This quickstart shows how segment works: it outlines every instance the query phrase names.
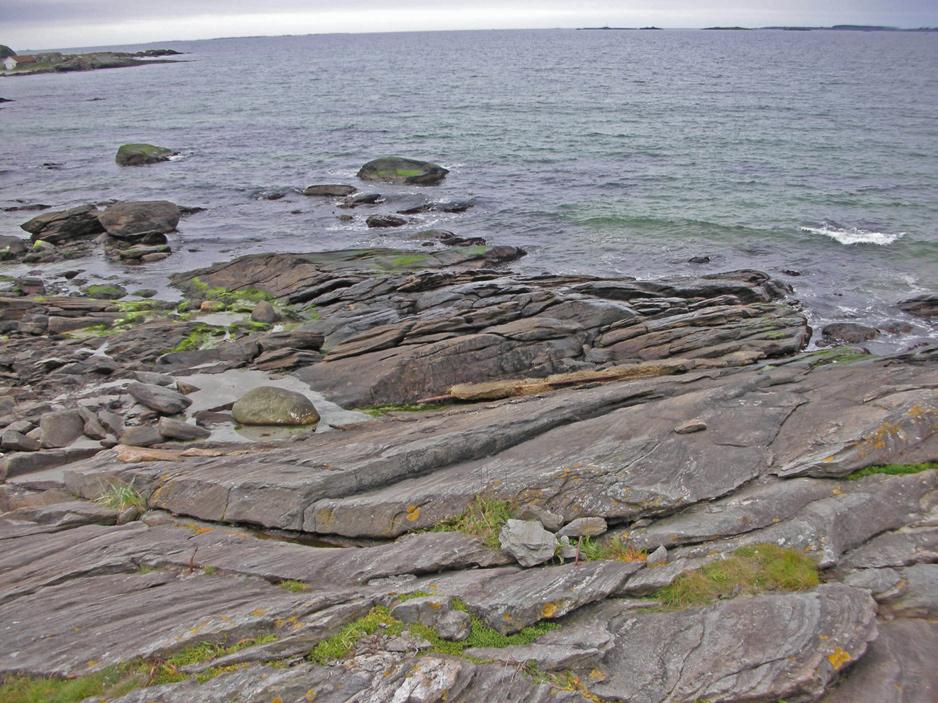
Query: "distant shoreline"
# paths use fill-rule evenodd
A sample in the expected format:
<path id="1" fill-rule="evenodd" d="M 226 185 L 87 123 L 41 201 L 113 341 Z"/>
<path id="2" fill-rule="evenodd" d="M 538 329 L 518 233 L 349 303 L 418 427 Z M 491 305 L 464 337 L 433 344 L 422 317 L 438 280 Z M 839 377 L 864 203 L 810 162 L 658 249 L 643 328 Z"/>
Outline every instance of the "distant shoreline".
<path id="1" fill-rule="evenodd" d="M 776 26 L 754 27 L 732 26 L 715 26 L 699 28 L 687 28 L 702 31 L 752 31 L 765 30 L 788 31 L 850 31 L 873 32 L 938 32 L 938 27 L 903 28 L 887 26 L 869 25 L 834 25 L 830 26 Z M 657 30 L 664 29 L 660 27 L 619 27 L 603 26 L 601 27 L 578 27 L 577 31 L 628 31 L 653 29 Z"/>

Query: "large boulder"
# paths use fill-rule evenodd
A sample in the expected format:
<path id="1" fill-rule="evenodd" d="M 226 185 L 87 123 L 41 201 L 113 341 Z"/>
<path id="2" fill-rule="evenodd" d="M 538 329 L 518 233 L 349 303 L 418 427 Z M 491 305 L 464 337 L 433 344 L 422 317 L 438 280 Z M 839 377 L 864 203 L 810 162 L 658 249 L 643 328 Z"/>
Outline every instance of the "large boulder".
<path id="1" fill-rule="evenodd" d="M 40 418 L 40 443 L 43 448 L 62 448 L 67 446 L 83 435 L 84 421 L 77 410 L 63 410 L 44 413 Z"/>
<path id="2" fill-rule="evenodd" d="M 120 146 L 116 155 L 116 161 L 118 165 L 125 166 L 134 166 L 151 164 L 169 160 L 173 156 L 177 153 L 170 149 L 154 145 L 141 143 L 133 143 Z"/>
<path id="3" fill-rule="evenodd" d="M 64 210 L 43 213 L 22 224 L 21 228 L 31 234 L 31 240 L 35 242 L 41 240 L 57 245 L 73 240 L 96 235 L 104 231 L 103 227 L 97 216 L 98 212 L 95 206 L 91 204 L 84 205 Z"/>
<path id="4" fill-rule="evenodd" d="M 447 169 L 433 163 L 399 157 L 393 156 L 379 158 L 366 163 L 357 174 L 360 179 L 368 181 L 379 181 L 398 184 L 415 185 L 435 185 L 441 182 L 448 173 Z"/>
<path id="5" fill-rule="evenodd" d="M 173 203 L 166 201 L 130 201 L 117 203 L 108 207 L 98 218 L 101 224 L 109 235 L 120 239 L 135 240 L 152 233 L 164 234 L 175 230 L 180 218 L 179 208 Z"/>
<path id="6" fill-rule="evenodd" d="M 232 407 L 232 415 L 237 422 L 244 425 L 314 425 L 319 421 L 320 417 L 312 402 L 302 394 L 273 386 L 264 386 L 251 390 L 239 399 Z"/>

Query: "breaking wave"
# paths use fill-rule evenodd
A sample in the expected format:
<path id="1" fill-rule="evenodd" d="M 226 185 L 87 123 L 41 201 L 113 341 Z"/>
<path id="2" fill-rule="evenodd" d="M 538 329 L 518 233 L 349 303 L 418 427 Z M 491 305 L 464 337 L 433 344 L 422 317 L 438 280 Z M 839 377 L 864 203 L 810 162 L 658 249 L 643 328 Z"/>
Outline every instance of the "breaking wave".
<path id="1" fill-rule="evenodd" d="M 830 222 L 825 222 L 817 226 L 801 226 L 800 231 L 827 236 L 845 245 L 864 244 L 872 244 L 883 246 L 891 244 L 903 236 L 905 232 L 895 233 L 889 233 L 866 230 L 856 227 L 846 227 Z"/>

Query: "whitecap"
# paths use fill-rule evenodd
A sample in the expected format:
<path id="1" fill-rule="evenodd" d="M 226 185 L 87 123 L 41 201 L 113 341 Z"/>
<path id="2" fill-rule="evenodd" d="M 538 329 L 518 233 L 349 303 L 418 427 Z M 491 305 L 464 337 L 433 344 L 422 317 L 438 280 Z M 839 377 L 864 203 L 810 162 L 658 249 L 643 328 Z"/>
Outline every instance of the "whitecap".
<path id="1" fill-rule="evenodd" d="M 864 244 L 872 244 L 883 246 L 891 244 L 903 236 L 905 232 L 895 233 L 889 233 L 866 230 L 856 227 L 845 227 L 832 223 L 823 223 L 817 227 L 807 226 L 801 226 L 800 231 L 827 236 L 845 245 Z"/>

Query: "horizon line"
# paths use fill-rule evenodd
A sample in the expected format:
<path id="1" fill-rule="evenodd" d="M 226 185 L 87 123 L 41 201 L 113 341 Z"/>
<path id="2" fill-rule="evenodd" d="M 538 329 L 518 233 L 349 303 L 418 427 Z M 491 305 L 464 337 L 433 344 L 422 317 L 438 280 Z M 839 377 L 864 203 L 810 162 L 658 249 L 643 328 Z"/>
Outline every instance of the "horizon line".
<path id="1" fill-rule="evenodd" d="M 328 32 L 309 32 L 294 34 L 255 34 L 208 37 L 193 39 L 165 39 L 117 44 L 95 44 L 80 46 L 41 48 L 25 48 L 23 52 L 37 52 L 72 51 L 113 47 L 127 47 L 153 45 L 167 43 L 180 43 L 206 41 L 221 41 L 235 39 L 248 39 L 344 36 L 360 36 L 394 34 L 413 34 L 467 32 L 532 31 L 720 31 L 799 31 L 857 31 L 867 33 L 871 31 L 898 32 L 938 31 L 938 26 L 924 26 L 907 27 L 896 25 L 880 25 L 845 23 L 828 25 L 779 25 L 751 26 L 726 24 L 694 27 L 681 27 L 652 25 L 638 26 L 618 26 L 608 25 L 586 26 L 467 28 L 437 29 Z M 854 27 L 859 29 L 834 29 L 838 27 Z"/>

